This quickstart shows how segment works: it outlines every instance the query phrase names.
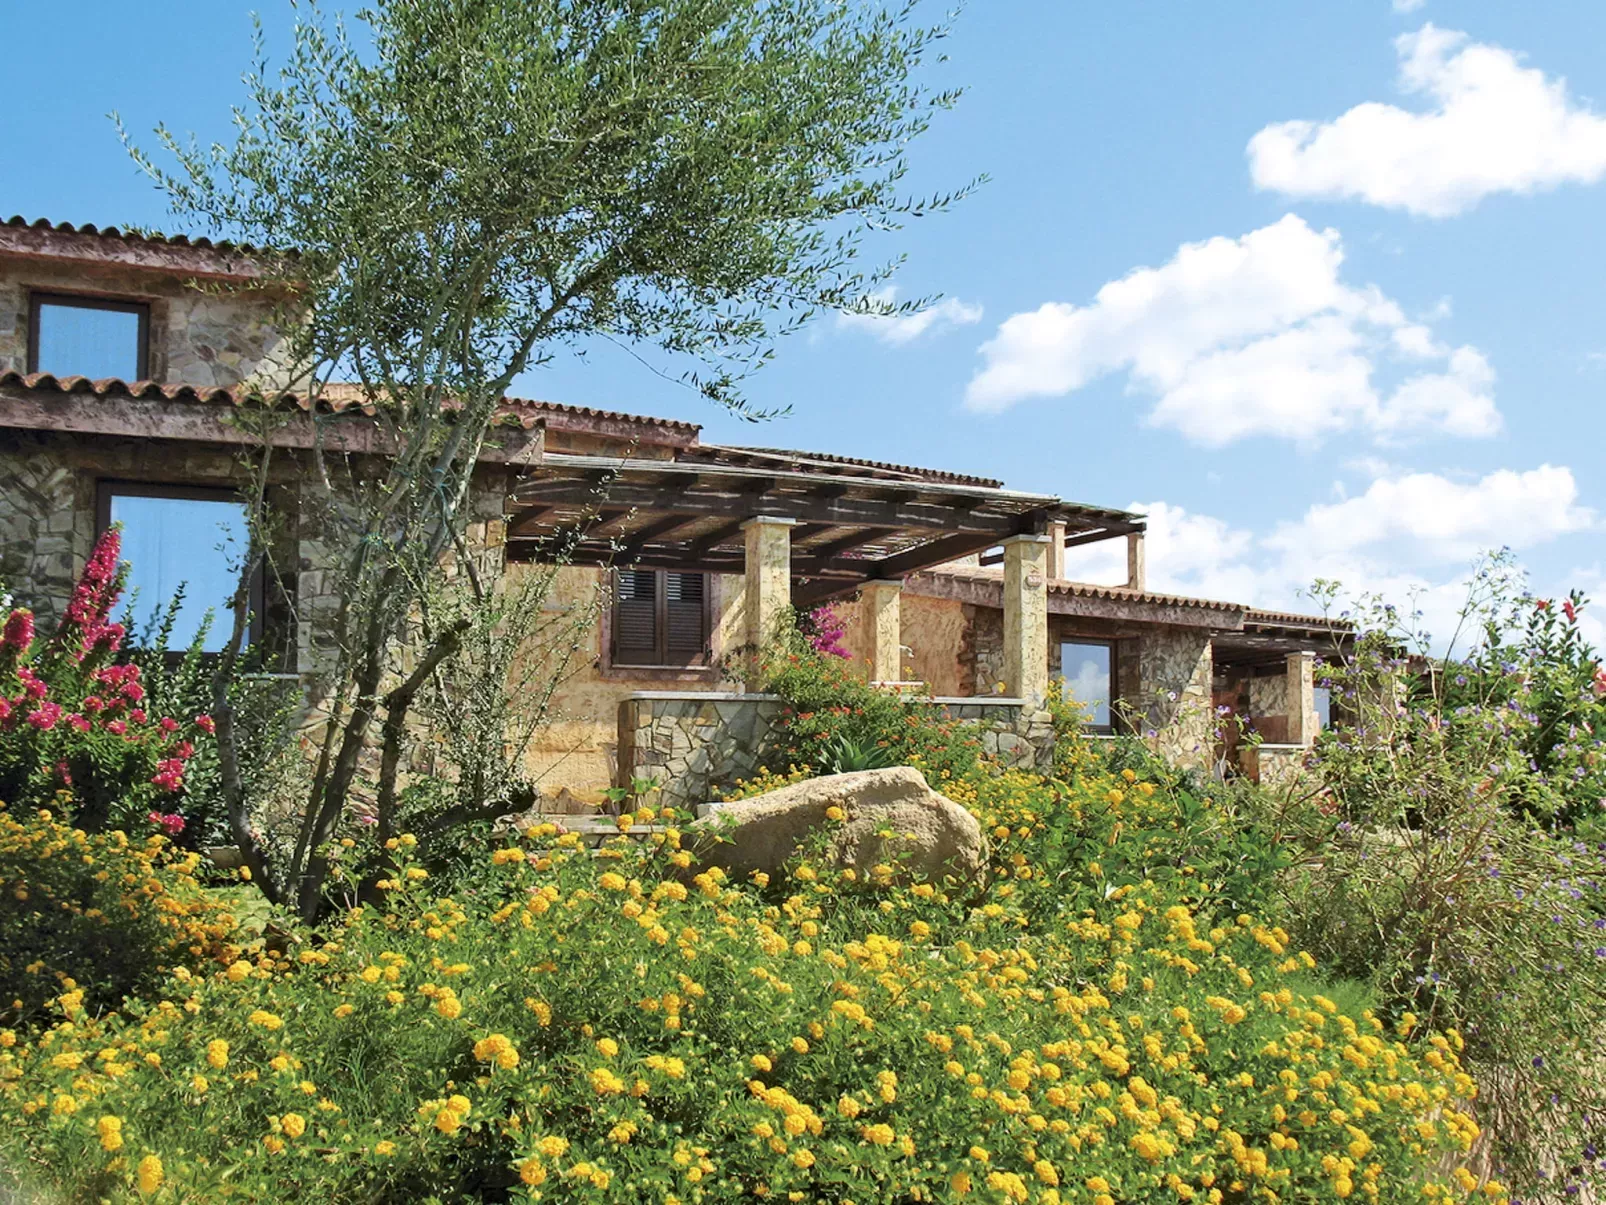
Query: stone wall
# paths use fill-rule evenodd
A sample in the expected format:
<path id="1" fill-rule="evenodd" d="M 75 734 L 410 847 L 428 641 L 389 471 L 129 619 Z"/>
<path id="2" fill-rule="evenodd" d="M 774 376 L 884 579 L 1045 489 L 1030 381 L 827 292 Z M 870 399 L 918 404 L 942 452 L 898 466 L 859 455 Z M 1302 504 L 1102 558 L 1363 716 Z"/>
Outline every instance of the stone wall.
<path id="1" fill-rule="evenodd" d="M 712 790 L 755 775 L 771 752 L 774 738 L 773 722 L 785 705 L 778 696 L 721 692 L 636 692 L 620 703 L 618 715 L 619 773 L 622 786 L 634 777 L 655 779 L 662 803 L 678 807 L 692 807 L 709 801 Z"/>
<path id="2" fill-rule="evenodd" d="M 183 279 L 112 266 L 30 261 L 7 265 L 0 282 L 0 370 L 26 371 L 31 294 L 35 292 L 104 296 L 149 304 L 149 378 L 166 382 L 222 387 L 248 382 L 275 383 L 285 375 L 283 335 L 273 324 L 275 303 L 262 293 L 187 285 Z M 67 376 L 71 367 L 45 367 Z"/>
<path id="3" fill-rule="evenodd" d="M 1134 709 L 1136 722 L 1143 727 L 1143 734 L 1157 740 L 1160 751 L 1181 765 L 1205 765 L 1213 759 L 1214 731 L 1212 648 L 1208 630 L 1156 626 L 1139 637 L 1138 694 L 1125 700 Z"/>
<path id="4" fill-rule="evenodd" d="M 1306 771 L 1305 765 L 1309 750 L 1299 745 L 1266 742 L 1256 745 L 1246 745 L 1240 751 L 1240 766 L 1247 777 L 1265 787 L 1273 789 L 1284 789 L 1295 783 Z"/>
<path id="5" fill-rule="evenodd" d="M 592 567 L 570 566 L 557 569 L 546 604 L 554 613 L 578 608 L 598 611 L 599 618 L 578 633 L 580 645 L 568 676 L 553 693 L 548 724 L 537 732 L 524 756 L 525 771 L 545 796 L 566 795 L 584 803 L 596 803 L 621 776 L 630 777 L 631 754 L 620 752 L 620 742 L 627 727 L 619 718 L 621 706 L 644 691 L 661 690 L 702 702 L 735 688 L 718 667 L 677 669 L 612 668 L 606 655 L 611 617 L 607 614 L 606 571 Z M 712 616 L 710 645 L 716 661 L 745 643 L 745 616 L 742 604 L 742 578 L 738 575 L 713 575 L 710 579 Z M 507 569 L 514 583 L 522 575 L 544 571 L 538 566 L 510 565 Z"/>
<path id="6" fill-rule="evenodd" d="M 619 704 L 618 733 L 619 785 L 627 785 L 631 778 L 655 779 L 662 802 L 679 807 L 692 807 L 709 801 L 713 791 L 754 775 L 774 751 L 774 722 L 784 705 L 778 696 L 719 692 L 636 692 Z M 1050 713 L 1010 699 L 936 698 L 912 701 L 937 705 L 951 718 L 976 728 L 984 752 L 1011 768 L 1047 769 L 1052 763 L 1054 737 Z"/>

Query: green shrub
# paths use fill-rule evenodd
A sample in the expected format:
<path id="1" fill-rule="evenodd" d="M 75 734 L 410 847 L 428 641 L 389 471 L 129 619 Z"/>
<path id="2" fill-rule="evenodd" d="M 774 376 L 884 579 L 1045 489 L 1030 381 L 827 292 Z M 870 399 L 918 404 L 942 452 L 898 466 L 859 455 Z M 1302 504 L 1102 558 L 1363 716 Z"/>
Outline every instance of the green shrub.
<path id="1" fill-rule="evenodd" d="M 1471 1177 L 1433 1173 L 1433 1160 L 1472 1142 L 1471 1080 L 1457 1068 L 1460 1038 L 1344 1011 L 1314 988 L 1310 959 L 1293 951 L 1284 933 L 1245 914 L 1224 922 L 1177 901 L 1188 876 L 1147 877 L 1140 868 L 1188 814 L 1162 787 L 1085 766 L 1075 783 L 978 772 L 967 801 L 996 839 L 986 892 L 961 898 L 933 885 L 892 886 L 891 865 L 863 880 L 803 861 L 784 876 L 736 884 L 703 872 L 673 827 L 639 842 L 622 837 L 594 855 L 547 827 L 483 858 L 475 899 L 435 897 L 405 838 L 396 842 L 384 909 L 362 908 L 321 934 L 206 975 L 177 970 L 163 991 L 97 1018 L 70 994 L 59 1003 L 64 1022 L 32 1042 L 0 1037 L 1 1153 L 35 1177 L 27 1188 L 82 1199 L 132 1195 L 178 1200 L 726 1202 L 739 1200 L 1032 1202 L 1095 1205 L 1166 1200 L 1379 1200 L 1467 1200 Z"/>
<path id="2" fill-rule="evenodd" d="M 83 1006 L 95 1010 L 119 1007 L 127 995 L 155 988 L 166 970 L 179 965 L 195 966 L 230 953 L 235 923 L 218 894 L 201 890 L 193 881 L 198 855 L 171 856 L 167 840 L 158 835 L 133 842 L 120 831 L 89 835 L 44 812 L 20 816 L 0 810 L 0 1024 L 34 1024 L 47 1003 L 66 991 L 76 991 Z"/>
<path id="3" fill-rule="evenodd" d="M 939 708 L 909 699 L 894 690 L 871 685 L 842 657 L 819 651 L 796 632 L 777 647 L 763 652 L 760 657 L 765 691 L 782 697 L 785 705 L 775 725 L 778 738 L 769 755 L 766 769 L 783 771 L 792 766 L 809 766 L 817 772 L 836 772 L 839 767 L 875 768 L 879 765 L 910 764 L 921 768 L 933 782 L 940 783 L 969 774 L 980 760 L 981 746 L 970 726 L 948 719 Z"/>

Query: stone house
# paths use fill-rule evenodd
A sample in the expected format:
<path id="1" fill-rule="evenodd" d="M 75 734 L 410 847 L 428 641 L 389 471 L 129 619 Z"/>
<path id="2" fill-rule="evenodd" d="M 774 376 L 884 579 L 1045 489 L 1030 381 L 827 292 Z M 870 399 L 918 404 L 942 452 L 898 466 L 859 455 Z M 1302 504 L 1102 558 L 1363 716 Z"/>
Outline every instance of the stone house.
<path id="1" fill-rule="evenodd" d="M 774 704 L 729 677 L 729 654 L 763 641 L 787 607 L 838 606 L 854 661 L 871 678 L 932 699 L 981 727 L 990 746 L 1025 761 L 1041 755 L 1049 681 L 1062 673 L 1085 703 L 1095 732 L 1135 729 L 1200 764 L 1221 758 L 1211 713 L 1220 705 L 1251 718 L 1265 742 L 1241 763 L 1253 774 L 1298 757 L 1320 723 L 1313 660 L 1343 642 L 1344 629 L 1321 620 L 1145 590 L 1142 516 L 1006 488 L 996 480 L 833 455 L 705 443 L 696 424 L 509 397 L 477 473 L 471 538 L 511 581 L 559 543 L 570 550 L 548 603 L 556 607 L 605 598 L 581 668 L 557 693 L 554 718 L 530 748 L 526 769 L 545 789 L 593 799 L 611 783 L 646 773 L 685 798 L 754 767 Z M 286 388 L 274 306 L 247 248 L 15 219 L 0 225 L 0 583 L 47 614 L 60 610 L 100 528 L 120 520 L 143 608 L 165 600 L 182 580 L 188 591 L 181 636 L 233 589 L 227 540 L 238 537 L 241 449 L 253 440 L 240 421 L 261 391 Z M 323 655 L 321 617 L 338 604 L 319 527 L 310 517 L 284 531 L 274 560 L 283 570 L 253 595 L 253 634 L 274 670 L 314 686 Z M 353 391 L 333 387 L 317 398 L 283 397 L 294 418 L 276 430 L 278 510 L 303 514 L 305 453 L 315 435 L 356 457 L 384 452 Z M 1127 540 L 1130 581 L 1121 588 L 1065 580 L 1065 548 L 1105 539 Z"/>

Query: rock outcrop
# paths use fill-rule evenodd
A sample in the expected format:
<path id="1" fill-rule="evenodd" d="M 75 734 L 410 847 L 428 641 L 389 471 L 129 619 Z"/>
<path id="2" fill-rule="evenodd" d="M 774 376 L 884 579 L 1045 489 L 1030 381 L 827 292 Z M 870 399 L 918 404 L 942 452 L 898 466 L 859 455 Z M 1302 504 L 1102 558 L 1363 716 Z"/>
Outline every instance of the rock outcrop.
<path id="1" fill-rule="evenodd" d="M 966 809 L 932 789 L 918 770 L 907 766 L 840 774 L 811 779 L 752 798 L 716 804 L 692 826 L 700 866 L 718 865 L 734 876 L 746 877 L 756 870 L 775 875 L 818 840 L 824 861 L 874 879 L 875 866 L 893 866 L 891 881 L 969 882 L 980 874 L 986 845 L 978 822 Z"/>

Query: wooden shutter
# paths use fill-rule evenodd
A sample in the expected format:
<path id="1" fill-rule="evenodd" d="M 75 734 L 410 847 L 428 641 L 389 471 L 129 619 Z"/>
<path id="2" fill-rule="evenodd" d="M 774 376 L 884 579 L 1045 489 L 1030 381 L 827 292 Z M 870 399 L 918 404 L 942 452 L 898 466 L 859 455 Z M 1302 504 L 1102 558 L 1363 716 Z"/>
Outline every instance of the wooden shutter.
<path id="1" fill-rule="evenodd" d="M 657 574 L 649 570 L 624 570 L 619 572 L 614 609 L 613 661 L 623 665 L 658 665 L 658 633 L 656 589 Z"/>
<path id="2" fill-rule="evenodd" d="M 664 665 L 688 665 L 702 661 L 707 643 L 705 590 L 707 580 L 702 573 L 665 572 L 664 645 Z"/>

